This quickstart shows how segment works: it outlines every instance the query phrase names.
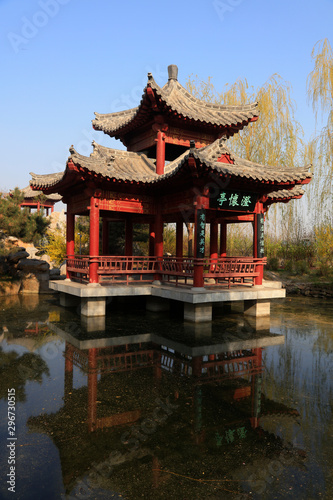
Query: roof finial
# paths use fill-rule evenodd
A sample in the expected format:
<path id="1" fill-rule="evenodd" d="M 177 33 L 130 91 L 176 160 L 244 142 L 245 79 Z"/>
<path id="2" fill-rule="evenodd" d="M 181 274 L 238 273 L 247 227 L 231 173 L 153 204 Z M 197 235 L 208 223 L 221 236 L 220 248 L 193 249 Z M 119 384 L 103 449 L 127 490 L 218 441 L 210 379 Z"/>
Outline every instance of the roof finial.
<path id="1" fill-rule="evenodd" d="M 178 69 L 177 65 L 169 65 L 168 68 L 168 79 L 171 80 L 177 80 L 178 78 Z"/>

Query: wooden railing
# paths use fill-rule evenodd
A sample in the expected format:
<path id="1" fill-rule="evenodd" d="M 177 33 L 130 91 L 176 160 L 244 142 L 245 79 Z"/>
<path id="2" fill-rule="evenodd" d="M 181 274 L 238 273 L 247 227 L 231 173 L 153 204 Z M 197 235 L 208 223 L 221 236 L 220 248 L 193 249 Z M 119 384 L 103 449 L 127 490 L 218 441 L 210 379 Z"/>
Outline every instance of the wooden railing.
<path id="1" fill-rule="evenodd" d="M 110 283 L 151 282 L 157 278 L 162 281 L 166 281 L 178 285 L 179 283 L 200 286 L 208 285 L 210 286 L 227 284 L 229 288 L 231 284 L 247 283 L 262 284 L 263 267 L 266 263 L 266 258 L 238 257 L 209 258 L 199 259 L 191 258 L 165 257 L 161 258 L 140 256 L 101 256 L 97 257 L 81 256 L 67 257 L 67 271 L 71 279 L 85 282 L 89 282 L 89 267 L 92 262 L 98 262 L 98 282 L 103 283 Z"/>

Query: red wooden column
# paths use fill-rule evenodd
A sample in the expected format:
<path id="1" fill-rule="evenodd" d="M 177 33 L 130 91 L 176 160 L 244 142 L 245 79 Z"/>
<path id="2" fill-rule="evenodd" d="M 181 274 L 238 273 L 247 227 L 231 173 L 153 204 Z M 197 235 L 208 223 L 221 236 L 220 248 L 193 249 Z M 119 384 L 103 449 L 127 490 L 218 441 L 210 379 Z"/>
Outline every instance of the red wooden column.
<path id="1" fill-rule="evenodd" d="M 68 400 L 68 397 L 69 393 L 72 393 L 73 387 L 73 346 L 66 341 L 65 346 L 65 363 L 64 386 L 64 398 L 65 404 Z"/>
<path id="2" fill-rule="evenodd" d="M 161 206 L 160 203 L 157 208 L 157 212 L 155 218 L 155 256 L 158 262 L 157 267 L 159 270 L 162 265 L 163 257 L 163 222 Z M 155 280 L 159 280 L 160 278 L 160 274 L 156 273 L 155 276 Z"/>
<path id="3" fill-rule="evenodd" d="M 155 254 L 155 225 L 154 223 L 150 223 L 149 226 L 149 256 L 154 256 Z"/>
<path id="4" fill-rule="evenodd" d="M 226 257 L 227 255 L 227 226 L 226 222 L 222 221 L 220 225 L 220 256 L 222 257 Z"/>
<path id="5" fill-rule="evenodd" d="M 99 210 L 98 201 L 93 195 L 90 200 L 90 230 L 89 253 L 90 257 L 89 262 L 89 283 L 98 283 L 98 275 L 99 253 Z"/>
<path id="6" fill-rule="evenodd" d="M 194 250 L 194 270 L 193 283 L 193 287 L 200 288 L 204 287 L 203 266 L 203 259 L 198 259 L 197 256 L 198 254 L 197 243 L 199 239 L 200 224 L 199 223 L 198 210 L 203 208 L 202 197 L 198 195 L 194 204 L 195 206 L 195 227 Z"/>
<path id="7" fill-rule="evenodd" d="M 156 143 L 157 141 L 156 148 L 156 173 L 161 176 L 164 172 L 165 156 L 165 134 L 161 131 L 163 130 L 159 130 L 158 129 Z"/>
<path id="8" fill-rule="evenodd" d="M 255 208 L 254 220 L 253 225 L 253 256 L 254 258 L 258 258 L 258 215 L 263 213 L 263 204 L 259 202 L 257 202 Z M 259 270 L 260 275 L 259 276 L 254 278 L 254 284 L 258 285 L 262 285 L 263 277 L 263 265 L 260 264 L 256 266 L 256 270 Z"/>
<path id="9" fill-rule="evenodd" d="M 128 218 L 125 223 L 125 255 L 128 256 L 132 256 L 133 254 L 133 224 L 132 219 Z"/>
<path id="10" fill-rule="evenodd" d="M 176 225 L 176 257 L 178 258 L 182 258 L 183 256 L 183 222 L 177 222 Z"/>
<path id="11" fill-rule="evenodd" d="M 102 225 L 102 255 L 108 255 L 109 253 L 109 221 L 105 218 L 103 218 Z"/>
<path id="12" fill-rule="evenodd" d="M 88 423 L 89 431 L 91 432 L 95 430 L 97 419 L 97 348 L 90 348 L 88 352 Z"/>
<path id="13" fill-rule="evenodd" d="M 69 207 L 68 207 L 66 215 L 66 255 L 67 253 L 66 267 L 68 267 L 68 260 L 69 258 L 73 258 L 75 253 L 75 214 L 69 212 Z M 68 279 L 70 278 L 68 270 L 66 270 L 66 278 Z"/>

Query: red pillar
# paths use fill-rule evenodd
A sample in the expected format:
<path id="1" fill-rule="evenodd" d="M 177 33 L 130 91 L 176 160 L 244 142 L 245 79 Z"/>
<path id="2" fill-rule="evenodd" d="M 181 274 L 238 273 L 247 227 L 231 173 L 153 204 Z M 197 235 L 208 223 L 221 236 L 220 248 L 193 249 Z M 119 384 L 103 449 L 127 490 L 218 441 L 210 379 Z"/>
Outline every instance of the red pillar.
<path id="1" fill-rule="evenodd" d="M 254 258 L 258 258 L 258 215 L 262 213 L 263 207 L 262 203 L 257 202 L 255 209 L 254 219 L 253 226 L 253 256 Z M 263 277 L 263 265 L 259 264 L 256 266 L 256 270 L 259 270 L 260 275 L 259 276 L 254 278 L 254 284 L 258 285 L 262 285 Z"/>
<path id="2" fill-rule="evenodd" d="M 193 283 L 193 287 L 198 288 L 204 287 L 203 266 L 203 260 L 197 258 L 197 251 L 198 233 L 200 229 L 199 225 L 198 214 L 198 209 L 202 208 L 201 196 L 197 196 L 195 207 L 195 223 L 194 246 L 194 268 Z"/>
<path id="3" fill-rule="evenodd" d="M 156 173 L 161 176 L 164 172 L 165 158 L 165 134 L 160 130 L 159 129 L 157 133 L 156 158 Z"/>
<path id="4" fill-rule="evenodd" d="M 183 257 L 183 222 L 177 222 L 176 225 L 176 257 L 181 258 Z"/>
<path id="5" fill-rule="evenodd" d="M 97 417 L 97 348 L 90 348 L 88 354 L 88 419 L 89 431 L 91 432 L 95 429 L 96 425 Z"/>
<path id="6" fill-rule="evenodd" d="M 66 246 L 67 262 L 66 266 L 68 266 L 68 260 L 70 257 L 74 257 L 75 251 L 75 214 L 69 213 L 69 211 L 67 211 L 66 218 Z M 66 270 L 66 278 L 68 279 L 70 278 L 68 270 Z"/>
<path id="7" fill-rule="evenodd" d="M 54 205 L 52 205 L 51 208 L 51 213 L 55 212 L 54 211 Z"/>
<path id="8" fill-rule="evenodd" d="M 72 345 L 67 342 L 65 344 L 65 364 L 64 387 L 64 399 L 65 403 L 67 402 L 69 393 L 72 393 L 73 387 L 73 349 Z"/>
<path id="9" fill-rule="evenodd" d="M 90 200 L 90 236 L 89 249 L 90 258 L 89 265 L 89 283 L 98 283 L 99 244 L 99 212 L 98 201 L 92 196 Z"/>
<path id="10" fill-rule="evenodd" d="M 109 255 L 109 222 L 107 219 L 103 218 L 102 225 L 102 255 Z"/>
<path id="11" fill-rule="evenodd" d="M 220 225 L 220 256 L 222 257 L 226 257 L 227 255 L 227 226 L 226 222 L 223 221 Z"/>
<path id="12" fill-rule="evenodd" d="M 149 226 L 149 256 L 154 256 L 155 254 L 155 225 L 154 223 L 150 223 Z"/>
<path id="13" fill-rule="evenodd" d="M 211 259 L 217 259 L 218 255 L 218 224 L 216 220 L 217 219 L 215 219 L 210 222 L 210 255 Z"/>
<path id="14" fill-rule="evenodd" d="M 125 255 L 128 256 L 132 256 L 133 254 L 133 223 L 131 219 L 126 219 L 125 226 Z"/>
<path id="15" fill-rule="evenodd" d="M 155 217 L 155 256 L 160 264 L 158 264 L 158 268 L 162 265 L 163 255 L 163 221 L 161 208 L 160 204 L 157 208 L 157 213 Z M 160 279 L 160 275 L 159 274 L 155 274 L 155 280 L 159 280 Z"/>

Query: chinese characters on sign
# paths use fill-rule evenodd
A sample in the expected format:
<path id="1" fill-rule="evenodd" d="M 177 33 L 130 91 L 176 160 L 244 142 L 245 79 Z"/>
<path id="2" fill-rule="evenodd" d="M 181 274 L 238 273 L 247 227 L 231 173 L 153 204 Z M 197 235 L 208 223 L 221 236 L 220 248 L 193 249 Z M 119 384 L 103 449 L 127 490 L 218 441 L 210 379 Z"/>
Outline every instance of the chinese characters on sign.
<path id="1" fill-rule="evenodd" d="M 215 435 L 216 444 L 218 447 L 223 445 L 222 444 L 223 440 L 224 441 L 229 444 L 234 442 L 236 437 L 239 439 L 243 439 L 246 438 L 247 431 L 245 427 L 240 427 L 236 429 L 227 429 L 224 434 L 225 435 L 220 435 L 217 431 Z"/>
<path id="2" fill-rule="evenodd" d="M 204 258 L 205 252 L 205 234 L 206 216 L 205 209 L 199 209 L 197 213 L 197 220 L 198 228 L 197 232 L 196 249 L 196 257 L 199 258 Z"/>
<path id="3" fill-rule="evenodd" d="M 264 256 L 264 214 L 257 214 L 257 257 L 259 258 L 263 258 Z"/>
<path id="4" fill-rule="evenodd" d="M 223 190 L 218 193 L 218 195 L 210 198 L 210 208 L 214 208 L 226 210 L 247 211 L 253 211 L 258 197 L 257 193 L 247 193 L 239 191 L 233 191 Z"/>

